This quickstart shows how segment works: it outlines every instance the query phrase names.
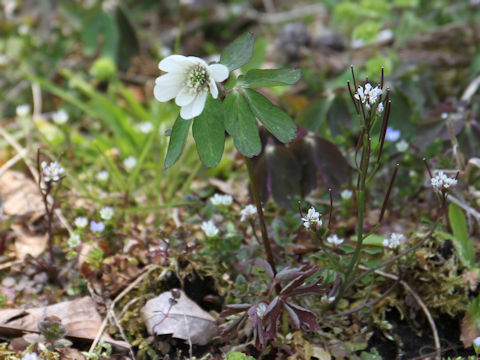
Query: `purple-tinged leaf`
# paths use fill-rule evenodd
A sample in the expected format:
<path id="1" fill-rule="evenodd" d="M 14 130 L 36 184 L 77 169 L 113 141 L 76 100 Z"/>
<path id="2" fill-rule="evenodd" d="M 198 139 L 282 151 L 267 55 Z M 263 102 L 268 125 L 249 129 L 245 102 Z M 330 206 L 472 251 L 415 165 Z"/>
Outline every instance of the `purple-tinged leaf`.
<path id="1" fill-rule="evenodd" d="M 278 331 L 278 321 L 280 317 L 282 310 L 283 304 L 283 300 L 277 295 L 273 300 L 268 306 L 264 314 L 263 321 L 266 331 L 266 337 L 273 340 L 276 336 Z"/>
<path id="2" fill-rule="evenodd" d="M 241 329 L 243 326 L 247 318 L 247 314 L 245 313 L 240 317 L 229 324 L 224 328 L 220 330 L 221 337 L 222 336 L 227 336 L 227 335 L 235 330 Z"/>
<path id="3" fill-rule="evenodd" d="M 260 266 L 264 268 L 266 274 L 273 280 L 275 275 L 274 274 L 273 270 L 271 266 L 266 260 L 262 259 L 260 262 Z"/>
<path id="4" fill-rule="evenodd" d="M 242 312 L 247 310 L 253 305 L 249 304 L 228 304 L 230 305 L 226 305 L 226 310 L 225 310 L 221 312 L 220 317 L 224 317 Z"/>
<path id="5" fill-rule="evenodd" d="M 295 304 L 289 302 L 285 302 L 285 305 L 291 307 L 295 312 L 299 319 L 301 324 L 307 327 L 311 330 L 315 330 L 317 328 L 318 324 L 318 320 L 314 313 L 311 311 L 305 308 L 299 306 Z"/>
<path id="6" fill-rule="evenodd" d="M 285 303 L 284 302 L 284 307 L 286 310 L 296 329 L 299 330 L 300 330 L 301 326 L 300 320 L 296 313 L 295 313 L 294 309 L 287 305 L 289 304 Z"/>
<path id="7" fill-rule="evenodd" d="M 300 275 L 293 280 L 283 288 L 282 293 L 282 294 L 286 294 L 290 291 L 302 285 L 306 279 L 318 272 L 320 268 L 316 266 L 305 265 L 301 267 L 303 268 L 298 269 Z"/>
<path id="8" fill-rule="evenodd" d="M 286 281 L 293 279 L 297 277 L 301 274 L 302 270 L 301 268 L 292 268 L 287 266 L 279 272 L 277 274 L 275 278 L 275 280 L 279 282 Z"/>
<path id="9" fill-rule="evenodd" d="M 325 294 L 328 290 L 327 285 L 321 285 L 317 283 L 321 281 L 321 279 L 319 279 L 314 282 L 303 287 L 299 287 L 288 292 L 287 297 L 301 296 L 308 295 L 321 295 Z"/>

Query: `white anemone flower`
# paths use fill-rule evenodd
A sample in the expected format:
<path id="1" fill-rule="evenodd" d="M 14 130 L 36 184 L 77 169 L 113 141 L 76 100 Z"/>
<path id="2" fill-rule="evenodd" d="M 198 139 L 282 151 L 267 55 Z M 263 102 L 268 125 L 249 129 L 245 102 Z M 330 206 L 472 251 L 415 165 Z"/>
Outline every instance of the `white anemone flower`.
<path id="1" fill-rule="evenodd" d="M 159 64 L 159 69 L 167 73 L 157 78 L 155 82 L 154 93 L 155 98 L 161 102 L 166 102 L 174 98 L 177 105 L 181 107 L 180 116 L 184 119 L 188 120 L 198 116 L 202 113 L 209 92 L 215 100 L 218 96 L 218 90 L 216 82 L 221 82 L 227 79 L 229 75 L 229 70 L 225 65 L 219 64 L 208 65 L 203 59 L 191 56 L 187 57 L 182 55 L 171 55 L 163 59 Z"/>

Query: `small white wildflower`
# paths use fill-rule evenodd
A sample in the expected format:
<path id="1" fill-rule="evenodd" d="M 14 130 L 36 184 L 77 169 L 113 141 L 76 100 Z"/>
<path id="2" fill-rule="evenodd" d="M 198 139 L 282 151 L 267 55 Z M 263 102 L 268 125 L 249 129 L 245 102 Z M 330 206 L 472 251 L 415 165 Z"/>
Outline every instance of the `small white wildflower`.
<path id="1" fill-rule="evenodd" d="M 58 182 L 64 173 L 64 169 L 60 166 L 58 162 L 52 162 L 47 164 L 44 160 L 41 164 L 43 175 L 43 179 L 46 183 L 50 183 L 54 185 Z"/>
<path id="2" fill-rule="evenodd" d="M 20 359 L 23 360 L 39 360 L 38 355 L 35 353 L 27 353 Z"/>
<path id="3" fill-rule="evenodd" d="M 301 219 L 304 223 L 304 227 L 308 229 L 313 225 L 317 225 L 320 226 L 322 225 L 322 221 L 320 218 L 320 214 L 316 211 L 314 207 L 311 207 L 306 215 L 306 216 Z"/>
<path id="4" fill-rule="evenodd" d="M 445 112 L 444 111 L 441 115 L 441 119 L 446 120 L 449 116 L 449 114 Z"/>
<path id="5" fill-rule="evenodd" d="M 406 152 L 404 151 L 408 150 L 409 146 L 408 142 L 404 140 L 402 140 L 397 143 L 396 142 L 396 147 L 397 151 L 402 152 Z"/>
<path id="6" fill-rule="evenodd" d="M 383 93 L 383 92 L 377 85 L 374 89 L 370 83 L 366 83 L 364 87 L 360 86 L 358 87 L 355 95 L 354 96 L 357 100 L 361 101 L 365 106 L 367 110 L 369 110 L 373 104 L 374 105 L 379 99 L 379 98 Z M 383 104 L 382 107 L 383 109 Z"/>
<path id="7" fill-rule="evenodd" d="M 109 176 L 109 175 L 108 171 L 104 170 L 102 170 L 96 174 L 96 178 L 98 181 L 105 182 L 108 180 Z"/>
<path id="8" fill-rule="evenodd" d="M 336 298 L 334 297 L 336 296 L 329 296 L 325 294 L 321 297 L 321 301 L 326 304 L 326 303 L 330 303 L 334 302 Z"/>
<path id="9" fill-rule="evenodd" d="M 267 306 L 263 301 L 256 306 L 256 312 L 257 316 L 261 319 L 263 319 L 265 313 L 267 309 Z"/>
<path id="10" fill-rule="evenodd" d="M 204 60 L 193 56 L 188 57 L 180 55 L 171 55 L 163 59 L 159 64 L 159 69 L 168 73 L 157 78 L 155 82 L 154 93 L 155 98 L 161 102 L 166 102 L 174 98 L 177 105 L 181 107 L 180 116 L 184 119 L 191 119 L 200 115 L 204 108 L 208 93 L 210 93 L 215 100 L 218 96 L 218 90 L 216 82 L 221 82 L 227 79 L 229 75 L 229 70 L 225 65 L 219 64 L 208 65 Z"/>
<path id="11" fill-rule="evenodd" d="M 250 204 L 245 207 L 245 208 L 241 210 L 240 215 L 241 213 L 241 217 L 240 221 L 244 221 L 251 216 L 256 214 L 257 212 L 257 210 L 255 206 L 251 204 Z"/>
<path id="12" fill-rule="evenodd" d="M 403 234 L 396 233 L 392 233 L 390 237 L 391 238 L 385 238 L 382 243 L 383 243 L 384 246 L 390 248 L 390 249 L 394 249 L 398 248 L 401 244 L 401 240 L 404 238 Z"/>
<path id="13" fill-rule="evenodd" d="M 210 221 L 206 221 L 202 222 L 201 228 L 204 232 L 207 237 L 215 237 L 219 232 L 219 230 L 215 225 L 212 220 L 208 220 Z"/>
<path id="14" fill-rule="evenodd" d="M 69 238 L 68 241 L 68 245 L 69 247 L 74 248 L 80 245 L 81 243 L 81 239 L 80 234 L 74 233 L 72 233 Z"/>
<path id="15" fill-rule="evenodd" d="M 230 206 L 233 202 L 233 197 L 230 195 L 226 194 L 224 195 L 216 193 L 215 195 L 211 197 L 209 201 L 214 205 L 216 206 L 221 205 L 226 206 Z"/>
<path id="16" fill-rule="evenodd" d="M 383 103 L 379 103 L 379 105 L 377 107 L 376 111 L 377 115 L 381 115 L 382 114 L 384 110 L 384 106 Z"/>
<path id="17" fill-rule="evenodd" d="M 444 192 L 449 190 L 453 188 L 457 183 L 457 179 L 448 177 L 443 171 L 440 171 L 436 176 L 431 179 L 431 184 L 434 190 L 437 191 Z"/>
<path id="18" fill-rule="evenodd" d="M 31 114 L 31 109 L 30 105 L 26 104 L 24 104 L 16 107 L 16 115 L 19 117 L 26 117 Z"/>
<path id="19" fill-rule="evenodd" d="M 112 219 L 114 214 L 114 211 L 112 207 L 105 207 L 100 210 L 100 216 L 103 220 L 108 221 Z"/>
<path id="20" fill-rule="evenodd" d="M 132 171 L 132 169 L 136 166 L 137 162 L 137 160 L 134 156 L 130 156 L 124 160 L 123 163 L 124 166 L 128 172 Z"/>
<path id="21" fill-rule="evenodd" d="M 340 195 L 343 200 L 348 200 L 352 197 L 353 193 L 351 190 L 347 189 L 346 189 L 342 191 Z"/>
<path id="22" fill-rule="evenodd" d="M 55 123 L 61 125 L 61 124 L 65 124 L 68 121 L 69 117 L 68 113 L 65 110 L 61 109 L 60 109 L 52 115 L 52 118 Z"/>
<path id="23" fill-rule="evenodd" d="M 143 123 L 138 124 L 138 130 L 143 133 L 146 134 L 147 134 L 154 130 L 154 126 L 151 122 L 147 121 L 145 122 L 141 122 Z"/>
<path id="24" fill-rule="evenodd" d="M 77 217 L 74 222 L 75 226 L 78 228 L 85 228 L 88 224 L 88 219 L 85 217 Z"/>
<path id="25" fill-rule="evenodd" d="M 335 246 L 338 246 L 344 242 L 344 240 L 343 238 L 339 238 L 336 234 L 334 234 L 328 237 L 327 238 L 327 242 Z"/>

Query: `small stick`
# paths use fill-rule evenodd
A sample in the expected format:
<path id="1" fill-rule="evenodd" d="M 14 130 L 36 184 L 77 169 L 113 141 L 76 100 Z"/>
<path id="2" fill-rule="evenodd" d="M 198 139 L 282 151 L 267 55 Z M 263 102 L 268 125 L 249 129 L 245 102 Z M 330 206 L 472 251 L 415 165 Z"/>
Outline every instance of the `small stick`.
<path id="1" fill-rule="evenodd" d="M 333 210 L 333 202 L 332 189 L 330 188 L 327 190 L 329 191 L 330 205 L 329 219 L 328 224 L 328 229 L 330 229 L 331 222 Z"/>
<path id="2" fill-rule="evenodd" d="M 400 280 L 397 276 L 380 270 L 373 271 L 378 275 L 397 281 L 414 297 L 417 303 L 423 311 L 429 323 L 431 328 L 435 346 L 435 359 L 440 360 L 441 358 L 441 348 L 440 341 L 437 329 L 433 318 L 427 307 L 420 297 L 404 280 Z M 360 268 L 364 270 L 369 270 L 370 268 L 363 265 L 359 265 L 359 269 Z"/>
<path id="3" fill-rule="evenodd" d="M 144 273 L 142 274 L 133 282 L 118 295 L 110 304 L 107 311 L 107 315 L 103 321 L 101 326 L 96 335 L 92 343 L 88 352 L 90 354 L 92 354 L 99 342 L 104 332 L 110 317 L 110 313 L 114 308 L 117 302 L 121 300 L 125 296 L 143 280 L 147 276 L 155 269 L 159 266 L 156 265 L 149 265 L 144 269 Z"/>

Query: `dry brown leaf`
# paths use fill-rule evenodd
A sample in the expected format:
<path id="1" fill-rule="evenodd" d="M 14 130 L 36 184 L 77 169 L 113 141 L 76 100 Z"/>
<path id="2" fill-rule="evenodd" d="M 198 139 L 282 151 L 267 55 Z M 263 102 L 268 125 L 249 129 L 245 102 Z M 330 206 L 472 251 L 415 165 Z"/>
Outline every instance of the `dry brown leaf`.
<path id="1" fill-rule="evenodd" d="M 176 299 L 176 304 L 172 304 L 171 300 L 173 297 L 170 291 L 163 293 L 157 297 L 148 301 L 145 306 L 141 309 L 141 315 L 147 327 L 149 334 L 155 334 L 159 335 L 170 334 L 175 338 L 190 340 L 192 344 L 205 345 L 217 334 L 217 328 L 215 324 L 215 320 L 210 314 L 199 307 L 195 302 L 188 298 L 184 292 L 179 290 L 180 297 Z"/>
<path id="2" fill-rule="evenodd" d="M 28 254 L 34 257 L 39 255 L 46 249 L 48 240 L 48 234 L 32 234 L 26 227 L 21 224 L 16 223 L 11 226 L 12 230 L 16 233 L 16 238 L 15 245 L 16 255 L 17 259 L 21 260 L 25 258 Z"/>
<path id="3" fill-rule="evenodd" d="M 8 171 L 0 177 L 0 195 L 3 201 L 3 206 L 5 214 L 19 216 L 28 216 L 30 220 L 35 220 L 44 215 L 44 206 L 41 194 L 39 192 L 38 185 L 22 173 L 17 171 Z"/>
<path id="4" fill-rule="evenodd" d="M 476 326 L 474 321 L 468 313 L 467 312 L 461 322 L 461 331 L 460 340 L 463 344 L 465 348 L 471 347 L 474 339 L 480 336 L 480 329 Z"/>
<path id="5" fill-rule="evenodd" d="M 94 301 L 89 296 L 74 300 L 60 303 L 44 307 L 40 307 L 27 309 L 8 309 L 0 311 L 0 328 L 4 329 L 8 329 L 38 332 L 38 323 L 48 316 L 54 315 L 62 320 L 62 324 L 67 329 L 69 337 L 85 339 L 92 341 L 96 336 L 102 324 L 102 319 L 96 309 Z M 125 350 L 130 348 L 129 344 L 123 341 L 113 340 L 108 334 L 104 334 L 102 338 L 107 342 L 120 348 Z"/>
<path id="6" fill-rule="evenodd" d="M 477 288 L 479 281 L 479 271 L 478 269 L 474 269 L 470 270 L 465 269 L 462 273 L 462 277 L 464 282 L 464 284 L 468 285 L 468 286 L 471 291 L 475 291 Z"/>

